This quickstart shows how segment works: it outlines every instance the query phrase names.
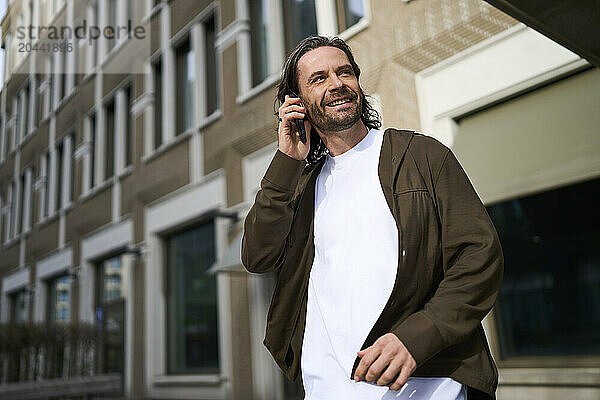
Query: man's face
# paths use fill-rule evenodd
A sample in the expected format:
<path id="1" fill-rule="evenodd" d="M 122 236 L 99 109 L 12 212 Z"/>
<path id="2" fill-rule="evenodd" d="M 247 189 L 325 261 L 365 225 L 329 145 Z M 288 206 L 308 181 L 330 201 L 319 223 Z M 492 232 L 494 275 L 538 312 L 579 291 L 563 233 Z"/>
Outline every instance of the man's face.
<path id="1" fill-rule="evenodd" d="M 310 122 L 321 132 L 336 132 L 350 128 L 360 120 L 361 110 L 360 86 L 349 61 L 345 53 L 340 49 L 333 47 L 319 47 L 308 52 L 299 59 L 297 66 L 299 94 L 306 109 Z"/>

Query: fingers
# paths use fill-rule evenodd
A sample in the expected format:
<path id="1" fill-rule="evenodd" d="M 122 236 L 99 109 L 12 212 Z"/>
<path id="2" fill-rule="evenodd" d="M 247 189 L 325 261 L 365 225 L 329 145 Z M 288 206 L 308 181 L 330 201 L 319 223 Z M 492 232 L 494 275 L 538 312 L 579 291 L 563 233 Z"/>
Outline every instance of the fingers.
<path id="1" fill-rule="evenodd" d="M 374 361 L 379 357 L 380 353 L 380 348 L 371 346 L 366 349 L 359 352 L 358 351 L 359 357 L 362 357 L 360 362 L 355 372 L 355 381 L 358 382 L 365 379 L 365 375 Z"/>
<path id="2" fill-rule="evenodd" d="M 400 390 L 406 383 L 411 374 L 413 369 L 406 365 L 402 366 L 402 367 L 399 375 L 395 382 L 390 386 L 390 390 Z"/>
<path id="3" fill-rule="evenodd" d="M 383 372 L 390 363 L 392 359 L 383 352 L 371 365 L 368 369 L 364 379 L 368 382 L 376 382 L 378 385 Z M 397 375 L 393 375 L 390 379 L 391 380 Z"/>
<path id="4" fill-rule="evenodd" d="M 376 383 L 381 386 L 386 386 L 394 382 L 394 380 L 398 375 L 401 370 L 402 366 L 402 361 L 395 359 L 393 359 L 385 370 L 383 374 L 380 375 Z"/>

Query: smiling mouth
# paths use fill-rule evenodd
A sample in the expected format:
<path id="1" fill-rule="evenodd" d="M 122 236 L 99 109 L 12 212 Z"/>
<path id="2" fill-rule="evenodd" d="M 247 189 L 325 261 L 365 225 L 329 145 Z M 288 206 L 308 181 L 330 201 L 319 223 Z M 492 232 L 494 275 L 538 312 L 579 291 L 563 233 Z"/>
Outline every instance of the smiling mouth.
<path id="1" fill-rule="evenodd" d="M 341 98 L 343 99 L 338 99 L 331 102 L 326 105 L 328 107 L 338 107 L 351 104 L 352 103 L 352 99 L 350 98 Z"/>

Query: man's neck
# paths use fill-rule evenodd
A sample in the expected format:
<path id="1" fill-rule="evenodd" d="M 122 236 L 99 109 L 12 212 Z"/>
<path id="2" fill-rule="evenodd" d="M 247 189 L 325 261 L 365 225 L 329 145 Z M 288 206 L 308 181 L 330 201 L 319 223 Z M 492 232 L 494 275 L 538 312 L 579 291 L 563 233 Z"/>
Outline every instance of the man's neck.
<path id="1" fill-rule="evenodd" d="M 329 151 L 330 155 L 334 157 L 344 153 L 352 148 L 362 140 L 368 134 L 368 129 L 360 119 L 354 126 L 346 130 L 331 132 L 322 132 L 318 130 L 317 131 L 322 140 Z"/>

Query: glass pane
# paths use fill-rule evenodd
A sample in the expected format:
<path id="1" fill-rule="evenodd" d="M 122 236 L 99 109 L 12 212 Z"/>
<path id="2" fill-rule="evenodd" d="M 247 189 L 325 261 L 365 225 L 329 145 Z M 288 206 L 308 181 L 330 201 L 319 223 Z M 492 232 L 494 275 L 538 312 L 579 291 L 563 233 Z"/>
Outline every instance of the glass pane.
<path id="1" fill-rule="evenodd" d="M 71 284 L 71 278 L 68 276 L 61 276 L 49 282 L 48 289 L 48 320 L 52 322 L 68 322 L 70 319 L 70 306 Z"/>
<path id="2" fill-rule="evenodd" d="M 286 48 L 286 53 L 289 53 L 301 40 L 318 32 L 317 27 L 315 4 L 315 0 L 283 0 L 284 24 Z"/>
<path id="3" fill-rule="evenodd" d="M 28 320 L 27 311 L 26 290 L 23 289 L 11 295 L 11 304 L 12 308 L 11 313 L 11 318 L 12 322 L 19 323 L 23 323 Z"/>
<path id="4" fill-rule="evenodd" d="M 106 107 L 106 134 L 105 157 L 105 179 L 112 177 L 114 173 L 114 154 L 115 132 L 115 103 L 113 99 Z"/>
<path id="5" fill-rule="evenodd" d="M 252 81 L 254 87 L 264 80 L 268 75 L 269 66 L 268 65 L 267 41 L 268 7 L 268 0 L 249 0 L 250 14 L 250 27 L 251 43 L 252 65 Z"/>
<path id="6" fill-rule="evenodd" d="M 193 126 L 193 92 L 195 76 L 194 71 L 193 53 L 188 39 L 176 50 L 177 80 L 176 86 L 177 94 L 177 134 L 181 133 Z"/>
<path id="7" fill-rule="evenodd" d="M 99 269 L 99 273 L 100 279 L 97 281 L 100 283 L 98 300 L 99 298 L 99 303 L 104 304 L 120 300 L 126 298 L 125 287 L 124 270 L 121 256 L 117 256 L 108 259 L 102 262 Z"/>
<path id="8" fill-rule="evenodd" d="M 162 65 L 160 60 L 154 64 L 154 128 L 154 149 L 158 148 L 162 143 L 162 75 Z"/>
<path id="9" fill-rule="evenodd" d="M 207 91 L 206 95 L 207 101 L 207 115 L 209 115 L 216 111 L 218 107 L 217 78 L 215 39 L 216 28 L 214 14 L 205 24 L 205 34 L 206 42 L 205 46 L 206 50 L 206 75 Z"/>
<path id="10" fill-rule="evenodd" d="M 495 310 L 502 357 L 528 356 L 585 355 L 600 354 L 600 208 L 600 178 L 590 181 L 512 200 L 489 206 L 488 211 L 498 231 L 504 252 L 505 262 L 504 280 Z"/>
<path id="11" fill-rule="evenodd" d="M 364 15 L 363 2 L 365 0 L 342 0 L 343 6 L 344 28 L 340 27 L 340 32 L 357 23 Z"/>
<path id="12" fill-rule="evenodd" d="M 216 276 L 205 273 L 215 260 L 214 224 L 210 222 L 173 236 L 167 239 L 168 303 L 168 373 L 195 372 L 219 373 L 217 302 Z"/>
<path id="13" fill-rule="evenodd" d="M 103 373 L 123 373 L 124 369 L 125 338 L 125 308 L 127 295 L 127 276 L 124 268 L 122 254 L 105 260 L 98 264 L 97 273 L 96 322 L 103 335 L 99 369 Z"/>

